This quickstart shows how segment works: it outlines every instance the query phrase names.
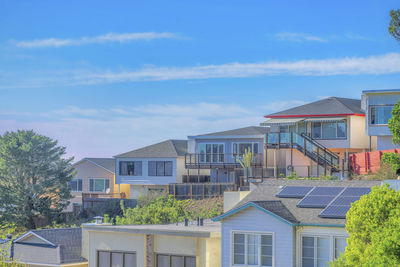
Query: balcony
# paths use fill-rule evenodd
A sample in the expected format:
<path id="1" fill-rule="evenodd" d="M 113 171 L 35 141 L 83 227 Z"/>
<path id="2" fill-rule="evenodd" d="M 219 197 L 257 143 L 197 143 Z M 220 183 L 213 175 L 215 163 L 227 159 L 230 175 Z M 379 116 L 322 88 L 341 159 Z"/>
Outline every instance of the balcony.
<path id="1" fill-rule="evenodd" d="M 126 192 L 121 192 L 120 194 L 116 193 L 82 193 L 82 198 L 88 198 L 105 199 L 126 199 L 127 197 L 125 193 Z"/>
<path id="2" fill-rule="evenodd" d="M 224 153 L 211 153 L 213 154 L 202 153 L 198 154 L 194 153 L 186 153 L 185 156 L 185 167 L 188 169 L 214 169 L 218 168 L 223 169 L 229 169 L 242 168 L 239 161 L 242 157 L 238 154 Z M 254 167 L 263 167 L 263 154 L 259 153 L 260 154 L 254 154 L 253 160 L 251 166 Z"/>

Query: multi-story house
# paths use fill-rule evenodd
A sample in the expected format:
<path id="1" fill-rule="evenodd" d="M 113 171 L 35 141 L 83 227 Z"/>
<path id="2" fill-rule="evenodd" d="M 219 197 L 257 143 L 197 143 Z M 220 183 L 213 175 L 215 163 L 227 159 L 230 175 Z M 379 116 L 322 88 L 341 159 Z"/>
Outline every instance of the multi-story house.
<path id="1" fill-rule="evenodd" d="M 184 163 L 184 156 L 187 151 L 187 140 L 168 140 L 162 142 L 124 153 L 115 156 L 116 166 L 116 184 L 122 185 L 126 185 L 130 187 L 130 198 L 136 199 L 140 195 L 146 194 L 150 191 L 166 191 L 169 183 L 178 183 L 182 182 L 182 176 L 186 173 Z"/>
<path id="2" fill-rule="evenodd" d="M 185 166 L 189 176 L 194 176 L 204 174 L 210 175 L 210 182 L 219 183 L 235 183 L 237 169 L 242 169 L 240 162 L 242 156 L 246 150 L 250 150 L 254 155 L 252 167 L 263 167 L 263 142 L 267 127 L 253 126 L 242 128 L 188 137 L 188 152 L 185 157 Z"/>
<path id="3" fill-rule="evenodd" d="M 362 108 L 366 115 L 366 120 L 365 129 L 366 133 L 372 140 L 376 137 L 376 147 L 371 140 L 370 150 L 387 150 L 396 148 L 400 147 L 393 145 L 392 140 L 392 135 L 388 126 L 388 121 L 392 116 L 391 112 L 394 106 L 400 99 L 400 89 L 394 90 L 371 90 L 363 91 L 362 98 Z"/>
<path id="4" fill-rule="evenodd" d="M 73 198 L 70 200 L 71 204 L 67 207 L 66 211 L 69 212 L 81 207 L 84 198 L 90 199 L 97 198 L 125 198 L 129 196 L 129 186 L 121 186 L 115 183 L 115 159 L 111 158 L 85 158 L 71 165 L 75 172 L 74 177 L 70 183 L 71 191 Z"/>
<path id="5" fill-rule="evenodd" d="M 361 110 L 361 100 L 334 97 L 330 97 L 321 100 L 275 113 L 264 116 L 269 119 L 260 125 L 269 127 L 268 132 L 265 136 L 265 142 L 266 168 L 274 168 L 274 176 L 278 177 L 282 175 L 286 175 L 294 171 L 300 176 L 317 176 L 331 174 L 335 173 L 343 175 L 347 165 L 348 157 L 349 153 L 363 152 L 369 149 L 371 141 L 369 137 L 365 134 L 365 113 Z"/>

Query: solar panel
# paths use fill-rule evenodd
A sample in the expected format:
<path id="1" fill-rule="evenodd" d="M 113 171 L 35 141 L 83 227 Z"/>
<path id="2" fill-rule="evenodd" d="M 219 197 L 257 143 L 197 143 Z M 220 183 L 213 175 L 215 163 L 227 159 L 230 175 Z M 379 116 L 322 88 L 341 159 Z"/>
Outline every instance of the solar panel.
<path id="1" fill-rule="evenodd" d="M 308 195 L 329 196 L 336 196 L 345 188 L 343 187 L 315 187 Z"/>
<path id="2" fill-rule="evenodd" d="M 370 193 L 371 189 L 370 188 L 362 187 L 348 187 L 342 192 L 341 196 L 361 196 Z"/>
<path id="3" fill-rule="evenodd" d="M 333 218 L 344 219 L 346 218 L 346 214 L 350 208 L 350 206 L 332 206 L 330 205 L 324 209 L 319 215 L 320 217 L 325 218 Z"/>
<path id="4" fill-rule="evenodd" d="M 336 197 L 334 196 L 313 196 L 309 195 L 300 200 L 299 203 L 297 205 L 298 207 L 305 208 L 324 208 Z"/>
<path id="5" fill-rule="evenodd" d="M 286 186 L 275 196 L 279 197 L 284 198 L 302 198 L 314 187 L 302 186 Z"/>
<path id="6" fill-rule="evenodd" d="M 360 197 L 356 197 L 350 196 L 352 197 L 343 196 L 339 196 L 329 205 L 335 206 L 339 205 L 340 206 L 350 206 L 351 204 L 352 203 L 360 199 Z"/>

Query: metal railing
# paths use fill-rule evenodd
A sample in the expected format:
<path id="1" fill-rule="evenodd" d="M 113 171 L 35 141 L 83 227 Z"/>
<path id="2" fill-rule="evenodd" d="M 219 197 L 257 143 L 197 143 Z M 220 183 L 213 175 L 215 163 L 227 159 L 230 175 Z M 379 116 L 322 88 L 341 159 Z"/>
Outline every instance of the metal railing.
<path id="1" fill-rule="evenodd" d="M 126 199 L 127 197 L 125 193 L 126 192 L 121 192 L 120 194 L 116 193 L 97 193 L 91 192 L 89 193 L 82 193 L 82 198 L 98 198 L 115 199 Z"/>
<path id="2" fill-rule="evenodd" d="M 241 168 L 239 161 L 242 157 L 242 154 L 226 153 L 185 153 L 185 167 L 188 168 L 192 167 L 199 168 L 228 167 Z M 259 167 L 263 165 L 263 154 L 259 153 L 255 153 L 252 163 L 252 166 Z"/>

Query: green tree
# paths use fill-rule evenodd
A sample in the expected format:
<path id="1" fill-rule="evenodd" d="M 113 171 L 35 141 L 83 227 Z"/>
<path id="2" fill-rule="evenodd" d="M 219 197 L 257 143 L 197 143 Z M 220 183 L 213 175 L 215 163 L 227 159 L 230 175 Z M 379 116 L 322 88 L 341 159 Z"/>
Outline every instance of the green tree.
<path id="1" fill-rule="evenodd" d="M 32 131 L 19 131 L 15 132 L 7 132 L 2 136 L 0 136 L 0 208 L 4 210 L 0 218 L 0 222 L 5 222 L 14 223 L 18 226 L 23 226 L 29 229 L 36 228 L 34 217 L 47 218 L 52 224 L 58 219 L 61 212 L 69 203 L 71 196 L 68 182 L 72 179 L 73 169 L 70 169 L 72 158 L 62 158 L 65 154 L 65 147 L 58 147 L 56 141 L 44 136 L 37 134 Z"/>
<path id="2" fill-rule="evenodd" d="M 371 193 L 360 198 L 360 200 L 353 203 L 347 215 L 346 229 L 349 235 L 347 241 L 348 245 L 343 255 L 330 266 L 400 266 L 400 193 L 386 185 L 373 187 Z"/>
<path id="3" fill-rule="evenodd" d="M 396 144 L 400 144 L 400 99 L 399 102 L 395 104 L 392 110 L 392 118 L 389 119 L 388 124 L 389 129 L 393 136 L 392 142 L 396 145 Z"/>
<path id="4" fill-rule="evenodd" d="M 398 41 L 400 41 L 400 9 L 396 9 L 398 10 L 392 10 L 390 11 L 391 21 L 389 25 L 389 33 Z"/>

